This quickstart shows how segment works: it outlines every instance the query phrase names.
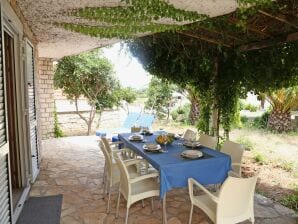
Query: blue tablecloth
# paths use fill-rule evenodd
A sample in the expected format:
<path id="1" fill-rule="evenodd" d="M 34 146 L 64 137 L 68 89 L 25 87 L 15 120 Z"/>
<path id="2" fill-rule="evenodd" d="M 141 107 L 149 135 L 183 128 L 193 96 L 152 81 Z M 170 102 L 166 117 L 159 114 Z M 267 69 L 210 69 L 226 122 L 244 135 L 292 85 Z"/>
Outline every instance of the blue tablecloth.
<path id="1" fill-rule="evenodd" d="M 222 183 L 228 175 L 228 173 L 231 169 L 231 157 L 218 151 L 203 147 L 199 149 L 205 154 L 203 158 L 193 160 L 182 158 L 180 155 L 182 151 L 189 148 L 175 144 L 179 141 L 174 141 L 171 145 L 167 145 L 167 152 L 161 153 L 152 153 L 144 151 L 143 146 L 146 143 L 129 141 L 128 137 L 132 134 L 119 134 L 119 139 L 126 144 L 126 147 L 130 148 L 136 153 L 145 159 L 155 168 L 160 172 L 160 196 L 162 199 L 166 192 L 174 188 L 186 187 L 188 183 L 188 178 L 192 177 L 202 184 L 205 185 Z M 156 134 L 151 136 L 144 136 L 145 142 L 155 142 Z"/>

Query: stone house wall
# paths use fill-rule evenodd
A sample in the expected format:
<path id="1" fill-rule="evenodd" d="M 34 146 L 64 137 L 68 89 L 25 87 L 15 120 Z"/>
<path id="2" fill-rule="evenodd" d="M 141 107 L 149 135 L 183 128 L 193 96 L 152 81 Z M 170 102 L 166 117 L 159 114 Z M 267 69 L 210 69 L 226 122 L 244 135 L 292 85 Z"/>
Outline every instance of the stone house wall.
<path id="1" fill-rule="evenodd" d="M 48 58 L 39 58 L 38 61 L 38 95 L 40 118 L 40 123 L 41 135 L 42 139 L 54 138 L 54 102 L 54 94 L 53 75 L 54 77 L 53 70 L 53 60 Z"/>

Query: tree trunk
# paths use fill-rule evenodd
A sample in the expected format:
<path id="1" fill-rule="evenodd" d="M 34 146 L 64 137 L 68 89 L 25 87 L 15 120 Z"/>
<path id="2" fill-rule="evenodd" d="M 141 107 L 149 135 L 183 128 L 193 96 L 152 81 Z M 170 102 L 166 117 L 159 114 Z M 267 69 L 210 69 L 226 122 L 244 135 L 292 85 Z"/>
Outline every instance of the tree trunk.
<path id="1" fill-rule="evenodd" d="M 279 111 L 275 111 L 273 110 L 269 116 L 268 121 L 268 128 L 275 131 L 282 132 L 287 132 L 291 130 L 292 128 L 291 121 L 291 117 L 290 112 L 282 113 L 284 112 Z"/>
<path id="2" fill-rule="evenodd" d="M 200 109 L 199 100 L 197 98 L 193 97 L 192 96 L 190 100 L 191 102 L 191 106 L 188 118 L 191 125 L 195 125 L 200 115 Z"/>

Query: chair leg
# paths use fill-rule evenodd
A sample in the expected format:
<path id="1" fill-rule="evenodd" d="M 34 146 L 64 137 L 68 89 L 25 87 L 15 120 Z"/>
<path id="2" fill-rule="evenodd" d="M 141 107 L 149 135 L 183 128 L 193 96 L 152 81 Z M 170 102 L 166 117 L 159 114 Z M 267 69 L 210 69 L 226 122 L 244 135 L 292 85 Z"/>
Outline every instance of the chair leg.
<path id="1" fill-rule="evenodd" d="M 152 196 L 151 201 L 151 209 L 153 213 L 154 210 L 154 198 Z"/>
<path id="2" fill-rule="evenodd" d="M 103 199 L 105 199 L 106 195 L 108 192 L 108 186 L 110 181 L 106 178 L 105 182 L 104 189 Z"/>
<path id="3" fill-rule="evenodd" d="M 191 204 L 191 207 L 189 219 L 189 224 L 191 224 L 192 220 L 193 212 L 193 204 Z"/>
<path id="4" fill-rule="evenodd" d="M 120 201 L 121 195 L 120 191 L 119 189 L 118 194 L 117 204 L 116 213 L 116 218 L 118 218 L 119 212 Z"/>
<path id="5" fill-rule="evenodd" d="M 110 211 L 110 201 L 111 191 L 111 187 L 109 182 L 108 198 L 108 202 L 107 209 L 107 213 L 111 212 Z"/>
<path id="6" fill-rule="evenodd" d="M 145 207 L 144 200 L 143 198 L 142 200 L 142 208 L 144 208 Z"/>
<path id="7" fill-rule="evenodd" d="M 102 184 L 103 186 L 105 184 L 106 180 L 106 162 L 105 162 L 103 175 Z"/>
<path id="8" fill-rule="evenodd" d="M 128 222 L 129 208 L 131 207 L 127 206 L 126 213 L 126 215 L 125 224 L 129 223 Z"/>

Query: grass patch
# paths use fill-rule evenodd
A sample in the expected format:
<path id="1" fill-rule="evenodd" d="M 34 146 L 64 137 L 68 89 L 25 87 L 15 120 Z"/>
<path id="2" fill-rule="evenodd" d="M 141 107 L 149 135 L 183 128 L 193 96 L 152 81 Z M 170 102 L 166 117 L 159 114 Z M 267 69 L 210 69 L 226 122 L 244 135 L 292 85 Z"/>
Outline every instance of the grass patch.
<path id="1" fill-rule="evenodd" d="M 255 149 L 255 144 L 249 139 L 243 136 L 239 136 L 241 137 L 237 138 L 236 142 L 244 146 L 245 148 L 245 150 L 252 151 Z"/>
<path id="2" fill-rule="evenodd" d="M 298 212 L 298 188 L 296 188 L 294 193 L 290 195 L 284 197 L 280 199 L 279 200 L 278 202 L 287 207 L 294 210 L 296 212 Z"/>
<path id="3" fill-rule="evenodd" d="M 266 162 L 266 158 L 263 154 L 259 153 L 255 153 L 254 157 L 253 157 L 256 162 L 262 164 L 264 164 Z"/>

